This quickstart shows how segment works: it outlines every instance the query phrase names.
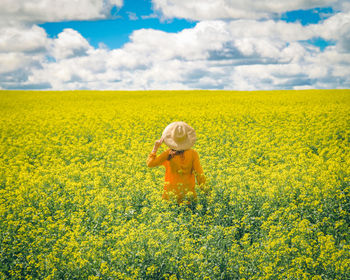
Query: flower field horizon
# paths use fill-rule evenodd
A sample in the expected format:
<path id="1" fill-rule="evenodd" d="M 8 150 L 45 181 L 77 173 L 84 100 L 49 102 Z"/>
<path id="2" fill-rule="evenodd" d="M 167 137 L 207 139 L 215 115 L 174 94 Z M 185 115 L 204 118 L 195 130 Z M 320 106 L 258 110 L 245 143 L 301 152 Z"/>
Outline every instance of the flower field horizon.
<path id="1" fill-rule="evenodd" d="M 0 91 L 0 279 L 276 279 L 349 279 L 350 271 L 350 90 L 251 91 L 199 91 Z M 197 139 L 194 149 L 198 152 L 206 179 L 204 190 L 197 188 L 198 200 L 188 206 L 161 199 L 165 171 L 163 167 L 147 168 L 146 161 L 155 141 L 160 138 L 164 128 L 173 121 L 184 121 L 196 130 Z M 163 144 L 157 154 L 167 148 Z"/>

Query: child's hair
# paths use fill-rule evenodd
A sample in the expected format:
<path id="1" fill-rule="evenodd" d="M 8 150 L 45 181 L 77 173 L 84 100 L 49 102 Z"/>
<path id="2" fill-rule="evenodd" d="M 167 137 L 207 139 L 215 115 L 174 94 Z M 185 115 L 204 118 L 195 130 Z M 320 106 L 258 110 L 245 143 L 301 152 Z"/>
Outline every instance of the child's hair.
<path id="1" fill-rule="evenodd" d="M 170 149 L 176 153 L 172 156 L 169 152 L 169 154 L 167 160 L 169 161 L 176 155 L 183 155 L 184 151 L 185 150 L 179 150 L 179 151 L 172 149 Z"/>

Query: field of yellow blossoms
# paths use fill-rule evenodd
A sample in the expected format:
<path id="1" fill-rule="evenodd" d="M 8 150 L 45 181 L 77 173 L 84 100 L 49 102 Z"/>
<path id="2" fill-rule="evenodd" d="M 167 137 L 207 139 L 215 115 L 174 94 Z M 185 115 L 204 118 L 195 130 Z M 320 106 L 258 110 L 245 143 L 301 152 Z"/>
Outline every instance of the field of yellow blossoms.
<path id="1" fill-rule="evenodd" d="M 0 91 L 0 279 L 276 279 L 349 279 L 350 271 L 350 90 L 309 90 L 298 91 L 231 92 L 227 91 L 103 92 L 86 91 L 56 92 Z M 188 205 L 178 205 L 173 201 L 163 201 L 161 197 L 164 178 L 164 167 L 148 168 L 145 162 L 155 142 L 169 123 L 180 120 L 187 122 L 197 131 L 197 141 L 194 147 L 199 154 L 207 182 L 203 189 L 198 189 L 198 201 Z M 167 148 L 163 144 L 158 153 Z"/>

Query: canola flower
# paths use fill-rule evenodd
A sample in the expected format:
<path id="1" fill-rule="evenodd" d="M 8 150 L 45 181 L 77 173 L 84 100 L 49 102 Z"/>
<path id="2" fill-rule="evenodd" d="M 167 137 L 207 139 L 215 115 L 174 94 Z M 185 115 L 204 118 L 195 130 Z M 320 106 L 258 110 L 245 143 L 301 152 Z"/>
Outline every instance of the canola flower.
<path id="1" fill-rule="evenodd" d="M 350 158 L 349 154 L 350 132 L 350 90 L 313 90 L 307 91 L 236 92 L 222 91 L 133 92 L 102 92 L 84 91 L 60 92 L 0 91 L 0 279 L 315 279 L 347 279 L 350 274 Z M 199 136 L 195 145 L 207 180 L 206 185 L 197 190 L 198 200 L 189 206 L 177 204 L 175 200 L 165 201 L 161 198 L 164 175 L 163 168 L 150 169 L 144 164 L 154 142 L 167 124 L 178 120 L 185 121 L 195 128 Z"/>

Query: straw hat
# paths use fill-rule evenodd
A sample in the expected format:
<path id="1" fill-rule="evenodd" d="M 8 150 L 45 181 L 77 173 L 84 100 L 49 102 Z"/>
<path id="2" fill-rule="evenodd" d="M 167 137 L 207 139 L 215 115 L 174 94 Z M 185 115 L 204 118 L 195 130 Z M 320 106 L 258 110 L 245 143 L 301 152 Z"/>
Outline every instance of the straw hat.
<path id="1" fill-rule="evenodd" d="M 164 130 L 162 136 L 164 140 L 164 143 L 170 148 L 176 150 L 186 150 L 190 148 L 195 144 L 196 138 L 195 130 L 190 126 L 187 123 L 180 121 L 176 122 L 174 122 L 168 125 Z"/>

